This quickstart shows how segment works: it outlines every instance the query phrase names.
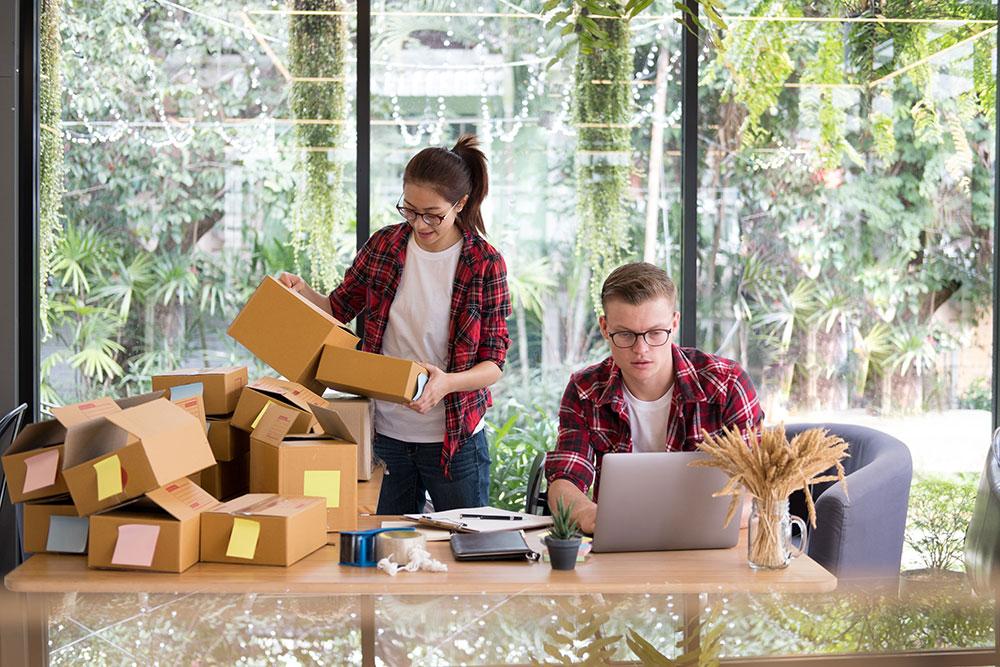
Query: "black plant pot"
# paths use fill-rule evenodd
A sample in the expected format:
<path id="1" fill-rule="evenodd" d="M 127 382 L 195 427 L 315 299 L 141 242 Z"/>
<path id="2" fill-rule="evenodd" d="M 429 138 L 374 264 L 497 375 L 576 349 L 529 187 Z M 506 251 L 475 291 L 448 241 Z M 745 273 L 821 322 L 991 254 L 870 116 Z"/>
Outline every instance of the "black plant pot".
<path id="1" fill-rule="evenodd" d="M 546 536 L 543 541 L 548 550 L 551 566 L 555 570 L 573 570 L 575 567 L 581 541 L 580 535 L 567 540 L 559 539 L 555 539 L 550 536 Z"/>

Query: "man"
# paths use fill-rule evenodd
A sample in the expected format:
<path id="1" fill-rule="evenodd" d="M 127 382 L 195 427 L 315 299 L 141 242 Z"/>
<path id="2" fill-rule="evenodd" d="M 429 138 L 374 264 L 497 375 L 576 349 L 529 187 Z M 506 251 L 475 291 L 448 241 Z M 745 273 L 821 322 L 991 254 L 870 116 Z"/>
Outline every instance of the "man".
<path id="1" fill-rule="evenodd" d="M 594 533 L 601 462 L 604 453 L 696 450 L 695 443 L 703 440 L 702 428 L 714 436 L 725 427 L 737 427 L 747 440 L 749 431 L 758 429 L 763 417 L 754 386 L 746 372 L 736 362 L 691 348 L 680 348 L 673 344 L 679 322 L 676 287 L 664 270 L 647 263 L 629 263 L 614 270 L 603 284 L 601 296 L 604 313 L 599 319 L 602 336 L 609 341 L 611 354 L 606 360 L 573 374 L 562 398 L 557 449 L 548 453 L 545 466 L 550 508 L 555 508 L 559 499 L 575 508 L 573 513 L 583 532 Z M 586 495 L 593 484 L 594 501 Z"/>

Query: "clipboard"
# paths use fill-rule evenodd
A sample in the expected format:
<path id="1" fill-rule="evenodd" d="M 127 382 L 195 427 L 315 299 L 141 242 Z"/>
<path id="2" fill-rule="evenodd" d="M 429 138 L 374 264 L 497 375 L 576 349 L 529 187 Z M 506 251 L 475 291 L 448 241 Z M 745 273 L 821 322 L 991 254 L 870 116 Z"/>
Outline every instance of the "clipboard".
<path id="1" fill-rule="evenodd" d="M 445 529 L 459 533 L 491 533 L 521 530 L 531 530 L 552 525 L 552 517 L 528 514 L 486 506 L 485 507 L 465 508 L 429 513 L 404 514 L 402 518 L 421 524 Z M 490 518 L 480 518 L 485 516 Z"/>

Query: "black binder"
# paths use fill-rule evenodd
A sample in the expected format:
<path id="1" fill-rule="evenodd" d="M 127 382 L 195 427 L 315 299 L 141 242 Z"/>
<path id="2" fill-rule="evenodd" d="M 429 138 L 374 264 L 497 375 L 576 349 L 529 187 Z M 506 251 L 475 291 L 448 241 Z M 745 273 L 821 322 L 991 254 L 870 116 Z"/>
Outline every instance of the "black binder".
<path id="1" fill-rule="evenodd" d="M 517 559 L 537 560 L 539 555 L 528 546 L 522 531 L 502 531 L 486 533 L 454 533 L 450 539 L 451 549 L 456 560 L 461 561 Z"/>

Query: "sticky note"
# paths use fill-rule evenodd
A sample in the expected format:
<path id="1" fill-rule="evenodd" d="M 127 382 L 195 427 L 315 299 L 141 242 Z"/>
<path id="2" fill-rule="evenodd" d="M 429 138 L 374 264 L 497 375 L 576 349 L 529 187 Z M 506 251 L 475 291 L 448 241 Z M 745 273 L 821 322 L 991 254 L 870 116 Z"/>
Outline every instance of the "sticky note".
<path id="1" fill-rule="evenodd" d="M 97 492 L 98 500 L 103 500 L 114 495 L 122 493 L 123 489 L 122 484 L 121 465 L 117 455 L 114 455 L 93 464 L 97 475 Z"/>
<path id="2" fill-rule="evenodd" d="M 113 555 L 111 560 L 112 564 L 124 566 L 149 567 L 152 563 L 161 526 L 142 524 L 125 524 L 118 527 L 118 534 Z"/>
<path id="3" fill-rule="evenodd" d="M 175 386 L 170 389 L 170 399 L 174 402 L 200 395 L 203 395 L 203 383 L 199 382 Z"/>
<path id="4" fill-rule="evenodd" d="M 257 427 L 257 426 L 267 409 L 270 405 L 275 404 L 273 401 L 268 400 L 268 401 L 254 420 L 251 425 L 252 429 Z"/>
<path id="5" fill-rule="evenodd" d="M 260 530 L 260 523 L 254 520 L 235 517 L 226 553 L 228 557 L 251 559 L 254 557 Z"/>
<path id="6" fill-rule="evenodd" d="M 26 494 L 31 492 L 55 484 L 59 460 L 59 449 L 51 449 L 25 459 L 24 463 L 26 467 L 24 484 L 22 492 Z"/>
<path id="7" fill-rule="evenodd" d="M 51 515 L 49 519 L 49 526 L 46 547 L 46 551 L 51 552 L 76 553 L 84 553 L 87 548 L 89 529 L 89 517 Z"/>
<path id="8" fill-rule="evenodd" d="M 304 490 L 303 495 L 307 496 L 326 497 L 326 508 L 339 508 L 341 474 L 339 470 L 330 471 L 324 470 L 306 470 L 304 474 Z"/>

